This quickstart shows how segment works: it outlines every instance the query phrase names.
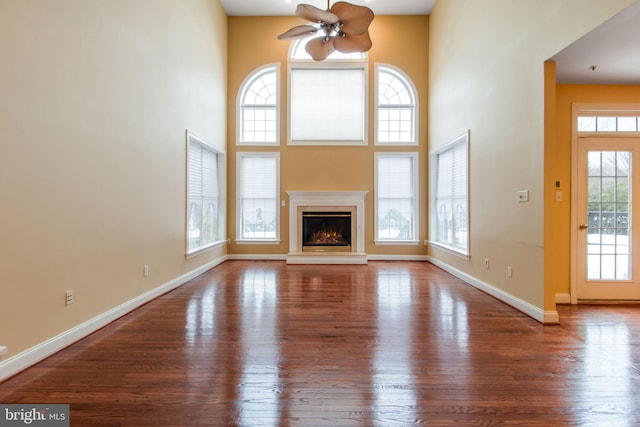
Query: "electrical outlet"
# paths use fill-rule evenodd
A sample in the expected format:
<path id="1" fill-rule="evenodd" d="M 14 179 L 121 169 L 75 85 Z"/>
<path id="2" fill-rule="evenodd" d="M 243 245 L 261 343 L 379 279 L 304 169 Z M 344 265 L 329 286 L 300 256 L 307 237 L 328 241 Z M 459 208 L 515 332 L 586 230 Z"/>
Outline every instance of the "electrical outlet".
<path id="1" fill-rule="evenodd" d="M 508 266 L 507 269 L 507 276 L 508 278 L 512 278 L 513 276 L 513 271 L 511 266 Z"/>
<path id="2" fill-rule="evenodd" d="M 485 269 L 489 269 L 489 259 L 484 259 L 484 267 Z"/>
<path id="3" fill-rule="evenodd" d="M 1 357 L 8 352 L 8 348 L 5 346 L 0 346 L 0 357 Z"/>
<path id="4" fill-rule="evenodd" d="M 143 268 L 143 276 L 145 277 L 149 276 L 150 272 L 150 270 L 149 265 L 144 265 Z"/>
<path id="5" fill-rule="evenodd" d="M 66 306 L 71 305 L 74 301 L 74 291 L 72 290 L 67 290 L 65 293 L 65 304 Z"/>

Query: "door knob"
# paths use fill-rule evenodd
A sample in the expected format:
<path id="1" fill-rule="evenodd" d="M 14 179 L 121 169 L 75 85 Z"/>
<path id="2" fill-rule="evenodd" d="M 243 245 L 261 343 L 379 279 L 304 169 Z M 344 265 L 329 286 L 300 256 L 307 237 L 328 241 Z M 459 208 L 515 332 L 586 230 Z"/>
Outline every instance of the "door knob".
<path id="1" fill-rule="evenodd" d="M 588 225 L 586 224 L 580 224 L 579 227 L 579 229 L 583 230 L 588 228 Z"/>

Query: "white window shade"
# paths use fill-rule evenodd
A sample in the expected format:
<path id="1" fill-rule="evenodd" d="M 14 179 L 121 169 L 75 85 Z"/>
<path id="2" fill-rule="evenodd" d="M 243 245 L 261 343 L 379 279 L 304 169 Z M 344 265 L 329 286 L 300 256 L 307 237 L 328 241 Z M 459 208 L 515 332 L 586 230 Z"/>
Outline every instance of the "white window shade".
<path id="1" fill-rule="evenodd" d="M 376 153 L 376 241 L 412 241 L 417 239 L 417 155 L 413 153 L 401 154 Z"/>
<path id="2" fill-rule="evenodd" d="M 269 154 L 257 154 L 241 153 L 238 158 L 238 173 L 239 177 L 238 200 L 238 232 L 239 240 L 274 240 L 278 238 L 279 232 L 278 198 L 279 194 L 279 159 L 277 155 Z"/>
<path id="3" fill-rule="evenodd" d="M 290 78 L 291 97 L 290 106 L 290 135 L 291 143 L 302 142 L 319 142 L 323 143 L 340 142 L 365 143 L 365 121 L 366 113 L 365 68 L 337 68 L 333 69 L 317 68 L 292 68 Z"/>
<path id="4" fill-rule="evenodd" d="M 222 189 L 222 175 L 219 164 L 222 160 L 222 155 L 195 136 L 189 134 L 187 152 L 187 253 L 192 253 L 208 247 L 223 239 L 222 235 L 223 211 Z"/>
<path id="5" fill-rule="evenodd" d="M 432 179 L 434 185 L 432 219 L 432 231 L 435 235 L 434 243 L 443 245 L 456 251 L 468 254 L 468 135 L 466 134 L 431 155 L 435 175 Z"/>

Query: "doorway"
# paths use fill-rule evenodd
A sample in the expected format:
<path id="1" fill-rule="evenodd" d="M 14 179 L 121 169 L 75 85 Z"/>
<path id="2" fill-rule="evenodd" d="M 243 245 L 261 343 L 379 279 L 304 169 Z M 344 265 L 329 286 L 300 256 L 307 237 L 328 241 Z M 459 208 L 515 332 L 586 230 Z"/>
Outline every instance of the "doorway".
<path id="1" fill-rule="evenodd" d="M 640 230 L 633 225 L 640 224 L 640 183 L 634 185 L 634 177 L 640 177 L 640 137 L 594 136 L 577 138 L 577 169 L 575 218 L 578 226 L 574 228 L 576 245 L 574 255 L 576 267 L 575 300 L 580 301 L 619 301 L 640 300 Z"/>

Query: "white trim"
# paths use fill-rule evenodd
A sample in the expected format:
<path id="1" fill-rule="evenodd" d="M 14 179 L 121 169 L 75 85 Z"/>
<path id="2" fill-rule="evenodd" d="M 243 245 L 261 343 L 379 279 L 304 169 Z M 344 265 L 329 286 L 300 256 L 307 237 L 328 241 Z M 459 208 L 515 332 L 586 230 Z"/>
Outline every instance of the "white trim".
<path id="1" fill-rule="evenodd" d="M 374 244 L 382 246 L 387 245 L 391 246 L 392 245 L 399 245 L 412 246 L 419 245 L 421 241 L 417 240 L 374 240 Z"/>
<path id="2" fill-rule="evenodd" d="M 231 261 L 236 260 L 261 261 L 286 261 L 286 255 L 280 254 L 234 254 L 232 255 L 227 255 L 227 259 Z"/>
<path id="3" fill-rule="evenodd" d="M 250 72 L 243 81 L 236 96 L 236 146 L 280 146 L 280 125 L 281 121 L 280 110 L 280 104 L 281 71 L 280 63 L 271 63 L 259 67 Z M 276 76 L 276 83 L 277 87 L 276 94 L 276 103 L 275 107 L 276 115 L 276 140 L 273 142 L 249 142 L 243 141 L 242 102 L 246 91 L 251 83 L 258 77 L 269 72 L 271 68 L 275 70 Z"/>
<path id="4" fill-rule="evenodd" d="M 280 198 L 281 159 L 280 152 L 268 152 L 244 151 L 236 153 L 236 211 L 235 215 L 236 225 L 236 235 L 241 237 L 236 239 L 236 243 L 243 244 L 280 244 L 281 229 Z M 276 161 L 276 194 L 275 211 L 276 233 L 275 238 L 265 239 L 243 239 L 241 214 L 242 216 L 241 189 L 243 184 L 242 179 L 242 160 L 249 157 L 255 157 L 274 158 Z"/>
<path id="5" fill-rule="evenodd" d="M 409 152 L 374 152 L 374 244 L 378 245 L 389 244 L 416 245 L 420 243 L 418 239 L 420 231 L 419 227 L 420 219 L 419 209 L 420 203 L 419 197 L 420 193 L 420 183 L 419 174 L 420 166 L 419 153 L 411 151 Z M 378 218 L 379 218 L 378 211 L 379 200 L 378 191 L 378 185 L 379 159 L 384 158 L 392 158 L 397 157 L 410 158 L 412 165 L 412 171 L 413 203 L 414 201 L 412 216 L 413 227 L 412 232 L 414 240 L 406 240 L 384 239 L 379 238 L 378 233 L 379 229 Z"/>
<path id="6" fill-rule="evenodd" d="M 578 144 L 579 138 L 591 135 L 601 137 L 605 136 L 602 132 L 597 134 L 592 133 L 578 132 L 577 127 L 577 118 L 579 115 L 598 114 L 604 115 L 607 113 L 623 116 L 626 114 L 630 115 L 640 113 L 640 104 L 636 103 L 572 103 L 571 131 L 571 180 L 570 247 L 570 304 L 578 304 L 579 295 L 577 291 L 578 245 L 577 232 L 579 223 L 578 218 L 579 214 L 578 209 L 578 181 L 580 172 L 578 169 Z M 618 133 L 607 133 L 606 137 L 624 137 L 629 135 Z"/>
<path id="7" fill-rule="evenodd" d="M 209 245 L 199 248 L 199 249 L 189 253 L 185 254 L 185 259 L 190 259 L 200 255 L 201 254 L 213 249 L 221 247 L 229 244 L 229 240 L 227 239 L 223 239 L 225 240 L 220 240 L 212 243 Z"/>
<path id="8" fill-rule="evenodd" d="M 308 252 L 310 253 L 291 253 L 287 255 L 286 260 L 287 264 L 312 264 L 323 265 L 327 264 L 358 265 L 356 264 L 362 265 L 367 264 L 367 255 L 363 253 L 352 252 L 338 253 Z"/>
<path id="9" fill-rule="evenodd" d="M 503 302 L 517 310 L 544 324 L 555 324 L 559 323 L 559 316 L 557 310 L 546 311 L 508 293 L 504 291 L 465 273 L 447 264 L 429 256 L 428 261 L 469 284 Z"/>
<path id="10" fill-rule="evenodd" d="M 571 295 L 568 293 L 557 293 L 556 296 L 556 304 L 571 304 Z"/>
<path id="11" fill-rule="evenodd" d="M 429 152 L 429 162 L 428 166 L 429 172 L 429 206 L 434 208 L 429 208 L 429 235 L 435 239 L 429 241 L 429 244 L 447 249 L 453 253 L 457 252 L 464 256 L 468 257 L 471 253 L 471 215 L 470 192 L 471 173 L 470 166 L 470 130 L 466 130 L 462 134 L 450 141 L 448 143 Z M 467 237 L 466 248 L 455 247 L 443 242 L 438 242 L 437 203 L 438 165 L 438 155 L 444 152 L 454 149 L 459 144 L 464 144 L 466 151 L 466 167 L 467 177 L 466 187 L 467 229 Z"/>
<path id="12" fill-rule="evenodd" d="M 253 239 L 237 239 L 236 238 L 235 243 L 241 245 L 278 245 L 282 242 L 281 241 L 280 239 L 263 239 L 259 240 Z"/>
<path id="13" fill-rule="evenodd" d="M 374 121 L 374 145 L 381 146 L 415 146 L 419 145 L 419 125 L 418 121 L 419 115 L 419 98 L 417 89 L 412 79 L 402 70 L 396 66 L 389 64 L 376 62 L 374 65 L 374 95 L 375 102 Z M 378 139 L 378 127 L 379 123 L 378 116 L 379 109 L 381 106 L 379 103 L 379 78 L 380 68 L 388 68 L 391 75 L 395 74 L 399 80 L 405 83 L 413 101 L 413 141 L 409 142 L 380 142 Z"/>
<path id="14" fill-rule="evenodd" d="M 185 257 L 190 258 L 210 249 L 221 246 L 228 241 L 226 235 L 227 189 L 227 185 L 226 153 L 224 148 L 217 147 L 210 144 L 186 128 L 186 149 L 185 154 L 186 158 L 185 169 Z M 189 148 L 191 143 L 198 144 L 212 152 L 216 155 L 217 175 L 218 190 L 219 194 L 218 213 L 218 220 L 216 232 L 220 237 L 220 239 L 198 247 L 193 248 L 189 248 L 189 171 Z"/>
<path id="15" fill-rule="evenodd" d="M 297 61 L 289 60 L 287 74 L 287 145 L 296 146 L 369 146 L 369 73 L 368 60 L 340 60 L 317 62 L 310 60 L 299 60 Z M 328 69 L 337 70 L 341 69 L 362 70 L 363 76 L 363 88 L 364 115 L 362 140 L 329 140 L 325 139 L 309 140 L 292 140 L 292 94 L 291 81 L 292 71 L 297 69 Z"/>
<path id="16" fill-rule="evenodd" d="M 441 243 L 428 240 L 424 240 L 424 244 L 447 252 L 460 258 L 468 260 L 471 258 L 470 254 L 452 246 Z"/>
<path id="17" fill-rule="evenodd" d="M 22 352 L 0 363 L 0 382 L 24 370 L 72 344 L 106 326 L 112 322 L 164 294 L 175 289 L 227 260 L 226 255 L 204 265 L 192 271 L 167 282 L 130 300 L 53 337 Z"/>
<path id="18" fill-rule="evenodd" d="M 356 226 L 356 245 L 353 252 L 358 253 L 365 253 L 365 242 L 364 238 L 365 230 L 365 197 L 368 191 L 286 191 L 289 197 L 289 250 L 290 254 L 299 253 L 298 246 L 298 207 L 324 207 L 328 206 L 335 207 L 355 207 L 356 211 L 355 218 Z"/>
<path id="19" fill-rule="evenodd" d="M 366 258 L 370 261 L 410 261 L 425 262 L 429 262 L 429 256 L 425 255 L 404 255 L 372 254 L 368 254 Z"/>

